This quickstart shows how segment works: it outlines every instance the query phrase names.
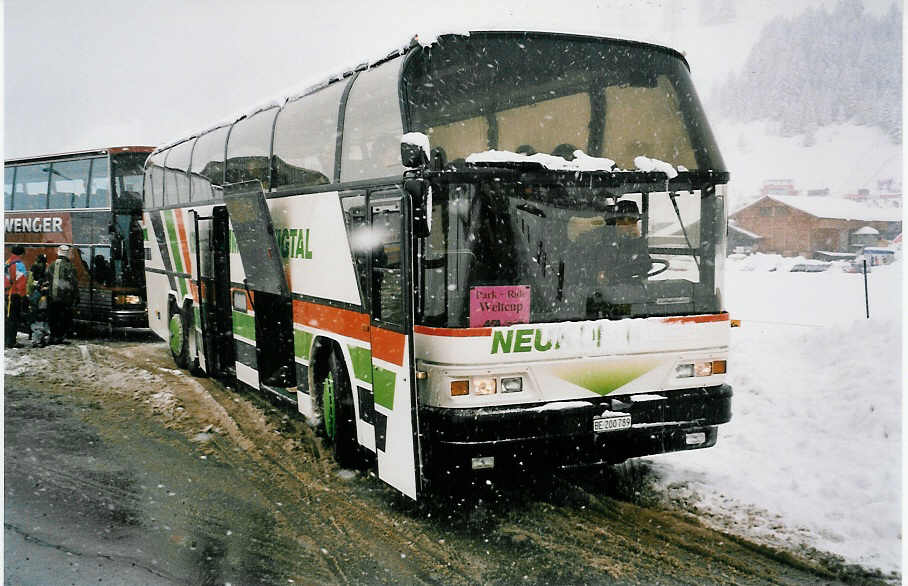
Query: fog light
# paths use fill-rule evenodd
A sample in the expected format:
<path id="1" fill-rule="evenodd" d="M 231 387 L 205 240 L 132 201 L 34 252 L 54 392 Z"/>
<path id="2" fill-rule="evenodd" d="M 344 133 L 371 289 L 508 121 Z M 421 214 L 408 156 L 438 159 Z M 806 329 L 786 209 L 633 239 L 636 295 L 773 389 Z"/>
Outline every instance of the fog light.
<path id="1" fill-rule="evenodd" d="M 693 433 L 687 433 L 685 437 L 685 443 L 688 445 L 697 445 L 702 444 L 706 442 L 706 436 L 705 432 L 697 432 Z"/>
<path id="2" fill-rule="evenodd" d="M 694 376 L 700 377 L 705 376 L 710 376 L 712 373 L 712 362 L 708 361 L 703 362 L 699 361 L 694 363 Z"/>
<path id="3" fill-rule="evenodd" d="M 694 377 L 694 366 L 691 362 L 686 364 L 681 364 L 676 367 L 676 377 L 680 378 Z"/>
<path id="4" fill-rule="evenodd" d="M 726 360 L 717 360 L 712 362 L 712 374 L 726 374 Z"/>
<path id="5" fill-rule="evenodd" d="M 494 468 L 494 456 L 489 456 L 487 457 L 476 457 L 471 459 L 471 465 L 473 470 L 488 469 Z"/>
<path id="6" fill-rule="evenodd" d="M 507 377 L 501 379 L 501 393 L 509 393 L 518 392 L 522 391 L 522 377 Z"/>
<path id="7" fill-rule="evenodd" d="M 489 377 L 471 377 L 472 394 L 477 395 L 487 395 L 496 393 L 496 379 Z"/>
<path id="8" fill-rule="evenodd" d="M 142 303 L 141 297 L 137 295 L 114 295 L 114 303 L 118 305 L 137 305 Z"/>
<path id="9" fill-rule="evenodd" d="M 456 381 L 452 381 L 450 386 L 451 390 L 451 396 L 464 396 L 469 394 L 469 380 L 458 380 Z"/>

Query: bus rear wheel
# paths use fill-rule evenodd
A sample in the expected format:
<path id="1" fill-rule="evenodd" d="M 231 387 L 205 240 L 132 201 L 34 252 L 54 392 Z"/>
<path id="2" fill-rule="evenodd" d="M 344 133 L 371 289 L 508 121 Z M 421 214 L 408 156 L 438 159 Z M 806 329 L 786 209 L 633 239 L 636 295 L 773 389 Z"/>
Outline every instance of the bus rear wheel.
<path id="1" fill-rule="evenodd" d="M 350 383 L 342 361 L 332 351 L 327 357 L 324 374 L 316 388 L 317 401 L 321 411 L 320 431 L 324 436 L 331 447 L 335 459 L 341 467 L 355 467 L 358 463 L 358 452 L 355 431 L 355 414 Z"/>
<path id="2" fill-rule="evenodd" d="M 169 332 L 169 347 L 175 363 L 179 368 L 187 368 L 189 363 L 188 354 L 189 354 L 188 333 L 185 320 L 181 311 L 177 308 L 175 304 L 171 304 L 170 309 L 170 315 L 168 324 Z"/>

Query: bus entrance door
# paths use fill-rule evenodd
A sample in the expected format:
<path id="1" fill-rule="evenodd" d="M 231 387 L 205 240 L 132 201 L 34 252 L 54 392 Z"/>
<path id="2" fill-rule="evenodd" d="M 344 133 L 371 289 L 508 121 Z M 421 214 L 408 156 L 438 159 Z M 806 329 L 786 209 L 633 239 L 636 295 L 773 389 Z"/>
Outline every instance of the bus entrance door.
<path id="1" fill-rule="evenodd" d="M 207 345 L 208 353 L 206 360 L 211 366 L 208 374 L 235 377 L 235 353 L 233 336 L 230 270 L 230 235 L 229 216 L 226 206 L 215 206 L 212 211 L 212 218 L 210 238 L 212 290 L 205 297 L 209 303 L 207 328 L 205 333 L 209 341 Z"/>
<path id="2" fill-rule="evenodd" d="M 417 395 L 415 390 L 412 345 L 412 299 L 410 283 L 410 259 L 409 232 L 407 228 L 406 200 L 399 191 L 370 193 L 369 204 L 371 230 L 377 241 L 372 250 L 370 262 L 371 336 L 372 355 L 371 360 L 374 409 L 374 425 L 378 474 L 381 479 L 416 500 L 419 483 L 417 423 Z"/>
<path id="3" fill-rule="evenodd" d="M 296 396 L 285 388 L 296 386 L 293 340 L 292 301 L 270 214 L 261 185 L 257 180 L 227 185 L 224 190 L 224 200 L 228 210 L 242 266 L 242 274 L 230 278 L 242 278 L 243 288 L 233 290 L 233 329 L 235 341 L 237 378 L 255 388 L 264 388 L 292 399 Z"/>

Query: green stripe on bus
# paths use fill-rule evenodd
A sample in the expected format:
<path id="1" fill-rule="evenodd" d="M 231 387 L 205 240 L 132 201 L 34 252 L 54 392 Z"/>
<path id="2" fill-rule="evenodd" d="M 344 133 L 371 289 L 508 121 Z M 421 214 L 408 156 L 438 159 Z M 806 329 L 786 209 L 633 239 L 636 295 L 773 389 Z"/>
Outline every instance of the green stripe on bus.
<path id="1" fill-rule="evenodd" d="M 175 271 L 180 273 L 184 272 L 180 250 L 180 246 L 175 224 L 174 210 L 166 210 L 163 214 L 170 242 Z"/>
<path id="2" fill-rule="evenodd" d="M 145 242 L 149 242 L 149 235 L 147 227 L 142 229 L 143 235 L 143 239 Z"/>
<path id="3" fill-rule="evenodd" d="M 255 332 L 255 320 L 254 316 L 245 313 L 234 311 L 233 314 L 233 330 L 236 334 L 253 341 L 256 339 Z"/>
<path id="4" fill-rule="evenodd" d="M 309 358 L 313 335 L 309 332 L 294 329 L 294 348 L 295 356 L 303 359 L 308 360 Z"/>
<path id="5" fill-rule="evenodd" d="M 201 330 L 201 325 L 200 310 L 197 305 L 193 305 L 194 319 L 194 325 L 196 329 Z"/>
<path id="6" fill-rule="evenodd" d="M 351 357 L 354 374 L 357 379 L 368 383 L 372 382 L 371 350 L 364 348 L 351 346 L 347 345 Z"/>
<path id="7" fill-rule="evenodd" d="M 372 368 L 374 401 L 376 405 L 380 405 L 390 410 L 393 410 L 393 402 L 395 389 L 396 373 L 377 367 Z"/>
<path id="8" fill-rule="evenodd" d="M 186 283 L 186 279 L 182 277 L 177 277 L 177 282 L 178 282 L 181 294 L 184 298 L 187 294 L 187 290 L 188 291 Z"/>

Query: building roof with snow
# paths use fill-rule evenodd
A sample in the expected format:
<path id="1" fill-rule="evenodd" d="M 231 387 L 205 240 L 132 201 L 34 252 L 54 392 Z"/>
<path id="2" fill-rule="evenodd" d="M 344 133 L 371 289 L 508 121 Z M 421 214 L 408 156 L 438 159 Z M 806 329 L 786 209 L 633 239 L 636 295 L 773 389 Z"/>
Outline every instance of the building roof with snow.
<path id="1" fill-rule="evenodd" d="M 765 200 L 769 199 L 819 218 L 866 221 L 900 222 L 902 218 L 902 210 L 898 208 L 872 207 L 861 203 L 842 198 L 825 197 L 790 196 L 768 195 L 749 205 L 735 211 L 736 214 L 747 208 L 760 204 Z"/>
<path id="2" fill-rule="evenodd" d="M 729 230 L 735 231 L 747 237 L 754 239 L 761 239 L 765 237 L 743 228 L 731 222 L 729 222 L 728 227 Z"/>

